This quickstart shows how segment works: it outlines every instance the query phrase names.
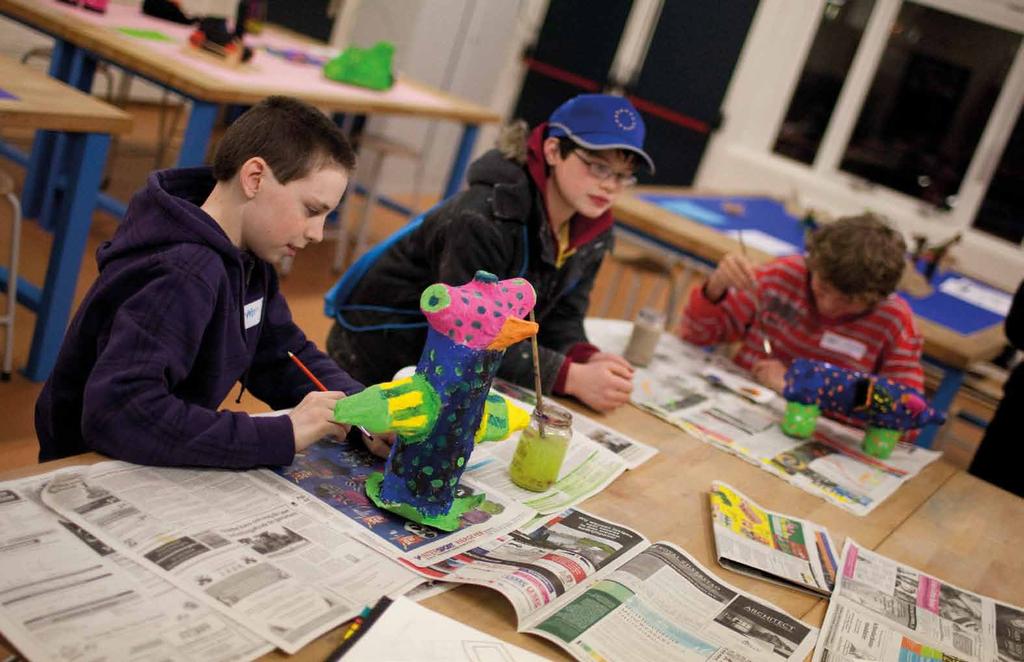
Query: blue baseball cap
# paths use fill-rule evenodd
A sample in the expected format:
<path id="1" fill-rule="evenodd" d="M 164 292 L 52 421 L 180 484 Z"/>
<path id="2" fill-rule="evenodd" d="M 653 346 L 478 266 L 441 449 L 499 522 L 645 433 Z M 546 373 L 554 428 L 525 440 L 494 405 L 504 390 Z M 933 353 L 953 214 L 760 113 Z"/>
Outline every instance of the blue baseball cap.
<path id="1" fill-rule="evenodd" d="M 652 174 L 655 170 L 653 161 L 643 148 L 645 126 L 642 117 L 630 101 L 620 96 L 597 94 L 583 94 L 566 101 L 553 112 L 548 121 L 548 136 L 567 137 L 582 147 L 593 150 L 620 149 L 634 153 L 641 157 Z"/>

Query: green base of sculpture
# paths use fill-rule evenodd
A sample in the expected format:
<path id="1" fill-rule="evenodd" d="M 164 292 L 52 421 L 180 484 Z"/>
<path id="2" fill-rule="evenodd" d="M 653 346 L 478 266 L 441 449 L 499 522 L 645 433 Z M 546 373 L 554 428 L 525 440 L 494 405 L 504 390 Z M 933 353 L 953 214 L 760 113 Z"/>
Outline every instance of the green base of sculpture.
<path id="1" fill-rule="evenodd" d="M 803 439 L 809 438 L 813 435 L 820 412 L 820 408 L 814 404 L 805 404 L 791 401 L 787 404 L 781 426 L 784 433 L 792 437 Z"/>
<path id="2" fill-rule="evenodd" d="M 366 485 L 366 492 L 370 499 L 379 507 L 399 515 L 409 520 L 424 524 L 443 531 L 454 531 L 459 528 L 461 516 L 467 512 L 472 510 L 484 502 L 486 494 L 478 494 L 455 498 L 449 511 L 445 515 L 426 516 L 410 505 L 401 503 L 392 503 L 382 500 L 380 496 L 381 484 L 383 480 L 383 473 L 375 472 L 368 479 Z"/>

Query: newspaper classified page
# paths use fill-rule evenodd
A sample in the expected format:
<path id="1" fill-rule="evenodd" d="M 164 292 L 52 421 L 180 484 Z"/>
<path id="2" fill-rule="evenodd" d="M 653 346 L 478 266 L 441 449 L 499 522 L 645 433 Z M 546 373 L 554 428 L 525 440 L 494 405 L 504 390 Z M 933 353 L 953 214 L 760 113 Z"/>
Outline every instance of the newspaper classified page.
<path id="1" fill-rule="evenodd" d="M 822 633 L 814 653 L 814 662 L 831 661 L 877 660 L 881 662 L 912 660 L 939 660 L 979 662 L 1019 662 L 1024 659 L 1024 609 L 967 591 L 863 548 L 848 539 L 842 555 L 840 576 L 822 627 Z"/>
<path id="2" fill-rule="evenodd" d="M 319 635 L 357 614 L 367 602 L 414 586 L 413 576 L 392 569 L 392 562 L 356 541 L 349 533 L 297 499 L 289 500 L 260 484 L 247 472 L 142 467 L 121 462 L 108 462 L 65 473 L 48 483 L 41 496 L 45 504 L 112 547 L 291 654 Z M 375 576 L 385 581 L 366 581 Z"/>
<path id="3" fill-rule="evenodd" d="M 273 645 L 107 545 L 77 525 L 59 517 L 39 501 L 41 489 L 54 475 L 50 474 L 0 484 L 0 630 L 26 659 L 102 660 L 147 661 L 156 659 L 251 660 L 273 649 Z"/>

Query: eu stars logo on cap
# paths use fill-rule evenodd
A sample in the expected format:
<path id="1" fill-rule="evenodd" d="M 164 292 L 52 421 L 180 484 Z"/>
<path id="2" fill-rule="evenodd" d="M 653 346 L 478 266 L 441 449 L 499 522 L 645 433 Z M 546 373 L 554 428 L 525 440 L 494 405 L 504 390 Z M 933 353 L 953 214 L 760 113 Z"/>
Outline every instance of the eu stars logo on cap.
<path id="1" fill-rule="evenodd" d="M 585 94 L 574 97 L 557 108 L 548 120 L 549 136 L 566 136 L 582 147 L 593 150 L 620 149 L 634 153 L 643 159 L 650 172 L 654 172 L 653 160 L 644 150 L 645 125 L 639 113 L 628 100 L 620 96 L 597 94 Z"/>

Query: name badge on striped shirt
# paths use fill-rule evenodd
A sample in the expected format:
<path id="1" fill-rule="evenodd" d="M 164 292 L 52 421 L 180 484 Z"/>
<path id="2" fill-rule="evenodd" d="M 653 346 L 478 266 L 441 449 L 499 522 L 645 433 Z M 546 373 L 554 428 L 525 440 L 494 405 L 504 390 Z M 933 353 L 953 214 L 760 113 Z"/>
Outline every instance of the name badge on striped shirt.
<path id="1" fill-rule="evenodd" d="M 819 345 L 823 348 L 859 360 L 864 357 L 868 347 L 862 342 L 827 330 L 822 336 Z"/>
<path id="2" fill-rule="evenodd" d="M 263 302 L 262 296 L 261 298 L 249 303 L 244 306 L 244 328 L 247 330 L 257 325 L 261 321 Z"/>

